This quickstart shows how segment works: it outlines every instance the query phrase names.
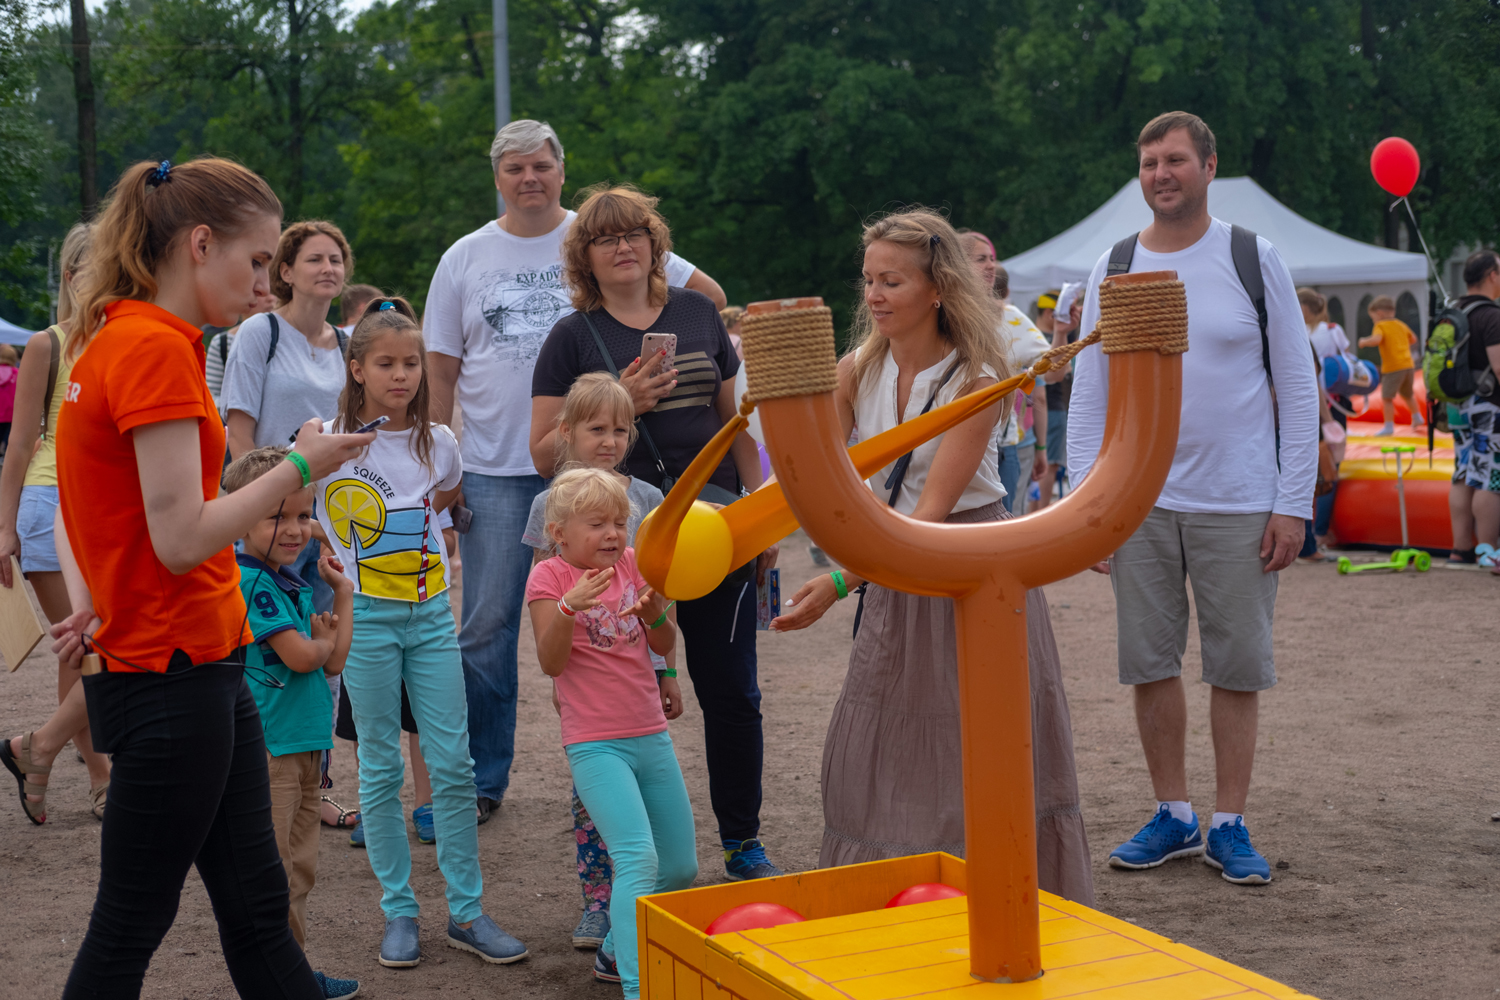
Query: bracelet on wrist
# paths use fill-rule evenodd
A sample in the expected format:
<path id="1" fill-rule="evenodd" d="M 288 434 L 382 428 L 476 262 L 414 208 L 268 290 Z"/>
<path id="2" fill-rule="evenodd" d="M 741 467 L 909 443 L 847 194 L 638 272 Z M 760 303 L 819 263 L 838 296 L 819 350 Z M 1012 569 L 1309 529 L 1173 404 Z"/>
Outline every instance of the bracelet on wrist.
<path id="1" fill-rule="evenodd" d="M 561 613 L 568 617 L 573 618 L 578 613 L 567 604 L 565 598 L 558 599 L 558 607 Z"/>
<path id="2" fill-rule="evenodd" d="M 849 590 L 845 579 L 841 570 L 834 570 L 830 574 L 836 589 L 837 599 L 842 600 L 849 596 Z"/>
<path id="3" fill-rule="evenodd" d="M 311 468 L 305 457 L 294 451 L 290 451 L 286 456 L 286 460 L 292 463 L 300 472 L 302 479 L 302 485 L 304 488 L 312 484 L 312 479 Z"/>
<path id="4" fill-rule="evenodd" d="M 653 630 L 660 628 L 667 622 L 667 612 L 664 610 L 659 618 L 655 621 L 646 626 L 648 629 Z"/>
<path id="5" fill-rule="evenodd" d="M 675 678 L 678 676 L 678 671 L 674 668 L 670 668 L 656 672 L 662 677 Z"/>

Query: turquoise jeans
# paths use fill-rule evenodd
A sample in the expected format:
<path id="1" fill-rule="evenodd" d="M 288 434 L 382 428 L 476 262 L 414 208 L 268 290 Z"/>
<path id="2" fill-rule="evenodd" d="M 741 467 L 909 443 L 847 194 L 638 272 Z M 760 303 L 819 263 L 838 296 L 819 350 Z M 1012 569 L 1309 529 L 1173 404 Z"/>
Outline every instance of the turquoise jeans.
<path id="1" fill-rule="evenodd" d="M 626 999 L 634 1000 L 640 996 L 636 903 L 638 896 L 690 888 L 698 873 L 693 812 L 668 731 L 648 736 L 578 743 L 565 748 L 577 792 L 607 846 L 613 862 L 614 879 L 610 905 L 610 931 L 603 948 L 616 959 Z"/>
<path id="2" fill-rule="evenodd" d="M 369 861 L 383 891 L 381 905 L 387 919 L 419 916 L 419 905 L 410 885 L 411 859 L 400 795 L 405 772 L 400 731 L 401 683 L 405 683 L 431 779 L 438 865 L 445 879 L 449 911 L 453 920 L 465 924 L 481 915 L 482 876 L 479 865 L 473 765 L 470 755 L 464 679 L 448 592 L 419 603 L 354 595 L 354 639 L 343 675 L 359 736 L 360 801 Z"/>

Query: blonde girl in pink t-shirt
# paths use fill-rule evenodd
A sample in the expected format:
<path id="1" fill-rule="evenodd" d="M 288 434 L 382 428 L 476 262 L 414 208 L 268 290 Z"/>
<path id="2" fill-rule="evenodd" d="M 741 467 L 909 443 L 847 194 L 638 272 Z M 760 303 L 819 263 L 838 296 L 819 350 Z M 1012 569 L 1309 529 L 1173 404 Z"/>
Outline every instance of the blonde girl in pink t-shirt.
<path id="1" fill-rule="evenodd" d="M 676 630 L 667 614 L 668 602 L 642 579 L 626 537 L 632 504 L 619 477 L 602 469 L 568 470 L 553 480 L 547 502 L 546 529 L 560 554 L 534 566 L 525 591 L 541 667 L 554 681 L 560 708 L 563 742 L 578 794 L 609 849 L 615 871 L 610 907 L 611 930 L 595 954 L 595 977 L 620 980 L 627 1000 L 640 997 L 635 910 L 637 896 L 690 887 L 698 872 L 692 810 L 672 745 L 648 648 L 664 656 L 675 646 Z"/>

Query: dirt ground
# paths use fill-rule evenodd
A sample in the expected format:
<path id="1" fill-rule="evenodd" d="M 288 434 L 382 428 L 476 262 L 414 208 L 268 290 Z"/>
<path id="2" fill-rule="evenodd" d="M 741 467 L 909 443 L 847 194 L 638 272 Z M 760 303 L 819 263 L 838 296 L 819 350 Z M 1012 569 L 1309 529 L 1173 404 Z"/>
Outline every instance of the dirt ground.
<path id="1" fill-rule="evenodd" d="M 1500 898 L 1495 870 L 1500 858 L 1500 776 L 1495 767 L 1500 700 L 1493 613 L 1500 581 L 1474 571 L 1339 578 L 1331 566 L 1296 566 L 1282 574 L 1276 633 L 1280 684 L 1263 699 L 1257 769 L 1247 818 L 1257 845 L 1277 867 L 1271 886 L 1234 887 L 1195 859 L 1129 875 L 1105 867 L 1106 851 L 1136 830 L 1154 805 L 1126 691 L 1115 682 L 1113 601 L 1107 579 L 1087 573 L 1047 588 L 1072 708 L 1079 773 L 1101 909 L 1327 999 L 1485 997 L 1500 992 Z M 384 970 L 374 961 L 382 926 L 376 885 L 365 857 L 334 830 L 323 831 L 318 884 L 309 901 L 309 952 L 314 968 L 362 980 L 364 997 L 470 998 L 496 995 L 596 1000 L 620 995 L 588 978 L 592 957 L 568 943 L 580 906 L 568 805 L 569 779 L 547 688 L 523 627 L 520 723 L 511 789 L 498 816 L 479 830 L 488 912 L 531 947 L 529 960 L 494 968 L 444 946 L 445 906 L 433 848 L 412 842 L 415 887 L 424 907 L 424 962 L 417 970 Z M 85 769 L 67 752 L 54 770 L 47 825 L 30 827 L 6 783 L 0 793 L 0 998 L 58 996 L 86 923 L 96 884 L 98 823 L 87 812 Z M 822 830 L 818 780 L 824 731 L 846 667 L 852 600 L 809 632 L 759 637 L 767 748 L 763 834 L 774 859 L 788 871 L 814 867 Z M 146 979 L 146 998 L 232 997 L 205 891 L 190 874 L 179 914 Z M 689 693 L 689 710 L 672 728 L 696 812 L 703 884 L 723 877 L 702 761 L 701 716 Z M 14 734 L 43 722 L 56 702 L 52 656 L 40 651 L 0 683 L 0 732 Z M 1213 776 L 1205 687 L 1193 682 L 1188 763 L 1199 814 L 1211 812 Z M 784 594 L 812 573 L 800 535 L 784 546 Z M 351 806 L 358 798 L 353 754 L 335 754 L 335 796 Z M 1190 640 L 1186 674 L 1197 679 L 1196 634 Z"/>

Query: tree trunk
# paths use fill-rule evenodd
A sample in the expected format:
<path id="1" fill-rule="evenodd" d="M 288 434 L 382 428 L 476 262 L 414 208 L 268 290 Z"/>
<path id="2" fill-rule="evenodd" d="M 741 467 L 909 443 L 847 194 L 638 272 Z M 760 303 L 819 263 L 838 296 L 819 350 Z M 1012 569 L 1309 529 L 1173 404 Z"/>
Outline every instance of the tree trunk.
<path id="1" fill-rule="evenodd" d="M 300 46 L 300 37 L 304 28 L 297 0 L 287 0 L 289 72 L 287 89 L 289 138 L 288 155 L 290 174 L 288 189 L 289 218 L 300 218 L 303 189 L 304 134 L 305 128 L 301 89 L 301 71 L 305 62 Z"/>
<path id="2" fill-rule="evenodd" d="M 92 219 L 97 209 L 97 149 L 94 87 L 91 74 L 90 43 L 85 0 L 71 0 L 73 64 L 78 133 L 78 145 L 81 215 L 84 220 Z"/>

